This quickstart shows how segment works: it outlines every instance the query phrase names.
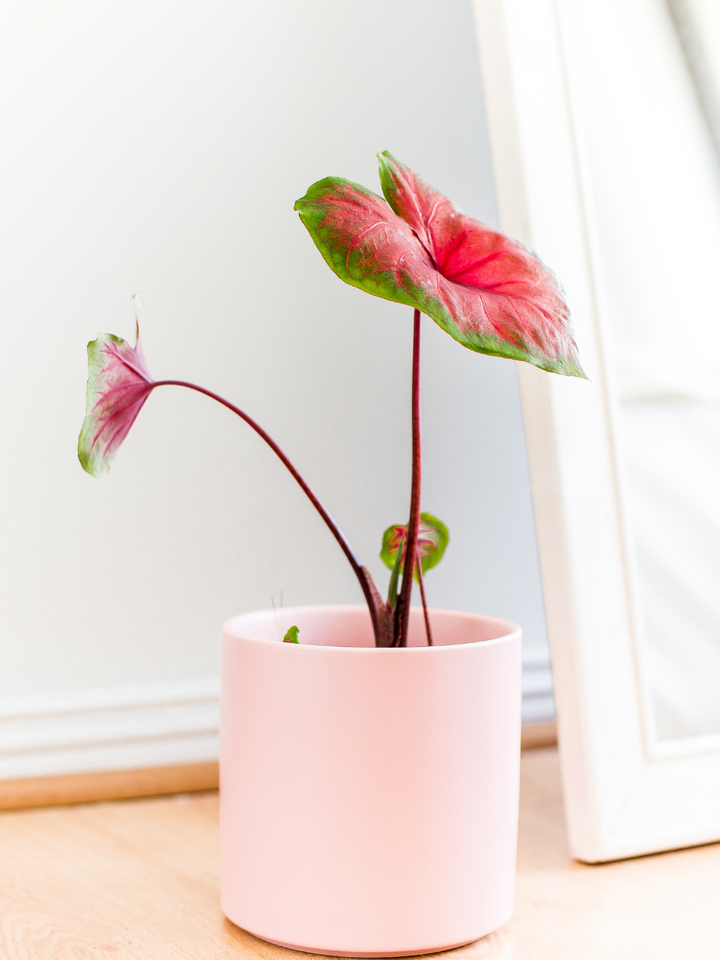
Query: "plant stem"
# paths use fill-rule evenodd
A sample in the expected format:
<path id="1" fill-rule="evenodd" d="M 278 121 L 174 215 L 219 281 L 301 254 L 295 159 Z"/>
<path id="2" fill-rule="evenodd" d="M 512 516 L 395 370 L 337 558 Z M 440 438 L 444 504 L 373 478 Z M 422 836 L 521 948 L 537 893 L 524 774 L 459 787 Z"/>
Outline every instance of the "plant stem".
<path id="1" fill-rule="evenodd" d="M 394 646 L 407 647 L 410 605 L 417 546 L 420 517 L 421 473 L 421 434 L 420 411 L 420 351 L 421 317 L 420 311 L 415 308 L 413 328 L 412 381 L 412 471 L 410 513 L 407 529 L 407 540 L 401 592 L 396 608 Z"/>
<path id="2" fill-rule="evenodd" d="M 164 386 L 177 386 L 191 389 L 212 399 L 229 409 L 247 423 L 267 444 L 279 458 L 297 482 L 322 518 L 345 554 L 359 582 L 370 612 L 376 645 L 381 645 L 379 620 L 368 571 L 360 565 L 344 535 L 313 491 L 280 447 L 258 423 L 238 407 L 211 391 L 190 382 L 175 380 L 156 381 L 153 387 Z"/>
<path id="3" fill-rule="evenodd" d="M 416 566 L 420 591 L 427 638 L 428 646 L 434 646 L 425 592 L 421 561 L 420 551 L 419 546 L 416 551 Z"/>

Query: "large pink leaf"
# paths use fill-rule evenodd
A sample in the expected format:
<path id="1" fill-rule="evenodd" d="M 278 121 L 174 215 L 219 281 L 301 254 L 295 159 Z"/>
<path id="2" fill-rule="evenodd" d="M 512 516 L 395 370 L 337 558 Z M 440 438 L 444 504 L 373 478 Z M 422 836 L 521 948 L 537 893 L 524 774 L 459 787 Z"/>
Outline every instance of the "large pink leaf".
<path id="1" fill-rule="evenodd" d="M 553 372 L 583 377 L 571 331 L 568 309 L 554 275 L 523 245 L 460 213 L 454 204 L 387 153 L 379 156 L 382 186 L 387 202 L 359 185 L 334 177 L 315 183 L 295 206 L 329 266 L 345 281 L 375 295 L 416 307 L 431 317 L 461 344 L 478 352 L 523 360 Z"/>
<path id="2" fill-rule="evenodd" d="M 78 445 L 79 460 L 86 471 L 97 477 L 105 473 L 154 386 L 154 382 L 145 361 L 138 333 L 136 345 L 132 346 L 126 341 L 111 334 L 102 334 L 88 344 L 88 356 L 89 374 L 87 388 L 87 407 Z"/>

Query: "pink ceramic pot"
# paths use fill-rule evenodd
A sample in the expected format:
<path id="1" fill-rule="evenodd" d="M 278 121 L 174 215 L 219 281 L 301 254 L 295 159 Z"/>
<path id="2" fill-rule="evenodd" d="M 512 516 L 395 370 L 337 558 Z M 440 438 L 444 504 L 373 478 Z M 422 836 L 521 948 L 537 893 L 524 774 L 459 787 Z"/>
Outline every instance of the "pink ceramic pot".
<path id="1" fill-rule="evenodd" d="M 375 649 L 365 606 L 285 608 L 282 629 L 298 624 L 300 644 L 283 643 L 273 610 L 235 617 L 223 626 L 221 762 L 222 909 L 229 919 L 262 939 L 304 951 L 347 956 L 401 956 L 437 951 L 475 940 L 505 924 L 513 909 L 518 803 L 521 679 L 520 630 L 510 623 L 487 616 L 431 610 L 435 647 L 426 647 L 421 611 L 413 608 L 408 649 Z"/>

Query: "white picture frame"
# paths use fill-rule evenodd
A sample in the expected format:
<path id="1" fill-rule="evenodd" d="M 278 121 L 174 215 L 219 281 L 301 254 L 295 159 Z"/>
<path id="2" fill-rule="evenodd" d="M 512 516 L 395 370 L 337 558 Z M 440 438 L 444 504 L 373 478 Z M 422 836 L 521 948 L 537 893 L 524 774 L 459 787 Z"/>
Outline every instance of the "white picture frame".
<path id="1" fill-rule="evenodd" d="M 573 80 L 573 52 L 568 41 L 568 0 L 473 0 L 502 229 L 530 246 L 562 279 L 573 314 L 581 358 L 591 382 L 548 375 L 520 362 L 519 370 L 553 667 L 566 810 L 571 856 L 586 862 L 599 862 L 720 840 L 720 734 L 660 741 L 655 737 L 638 618 L 638 599 L 624 516 L 622 469 L 615 440 L 616 403 L 611 371 L 605 359 L 606 325 L 585 147 Z"/>

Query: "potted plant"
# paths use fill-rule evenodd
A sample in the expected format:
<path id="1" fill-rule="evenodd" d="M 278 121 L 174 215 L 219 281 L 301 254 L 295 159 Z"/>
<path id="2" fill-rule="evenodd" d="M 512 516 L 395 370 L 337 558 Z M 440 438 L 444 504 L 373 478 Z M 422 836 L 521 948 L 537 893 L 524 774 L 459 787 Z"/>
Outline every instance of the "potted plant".
<path id="1" fill-rule="evenodd" d="M 153 381 L 137 334 L 136 346 L 107 333 L 90 342 L 86 416 L 79 441 L 80 462 L 93 476 L 103 475 L 153 389 L 171 385 L 193 389 L 230 408 L 270 446 L 307 495 L 337 541 L 358 580 L 365 606 L 288 608 L 280 630 L 273 610 L 246 614 L 228 621 L 223 628 L 221 771 L 222 907 L 229 919 L 264 939 L 312 952 L 356 956 L 400 956 L 441 950 L 477 939 L 505 923 L 512 910 L 517 817 L 520 717 L 520 630 L 495 618 L 427 608 L 423 574 L 441 559 L 449 538 L 442 521 L 421 510 L 420 356 L 421 314 L 426 314 L 463 346 L 476 352 L 529 362 L 550 372 L 582 377 L 566 305 L 554 275 L 524 246 L 460 213 L 454 204 L 386 152 L 379 155 L 383 198 L 361 186 L 333 176 L 315 183 L 294 207 L 329 266 L 345 283 L 413 308 L 411 499 L 408 520 L 384 531 L 381 556 L 391 571 L 386 600 L 319 499 L 275 441 L 243 410 L 204 387 L 182 381 Z M 413 583 L 419 586 L 421 608 L 411 607 Z"/>

